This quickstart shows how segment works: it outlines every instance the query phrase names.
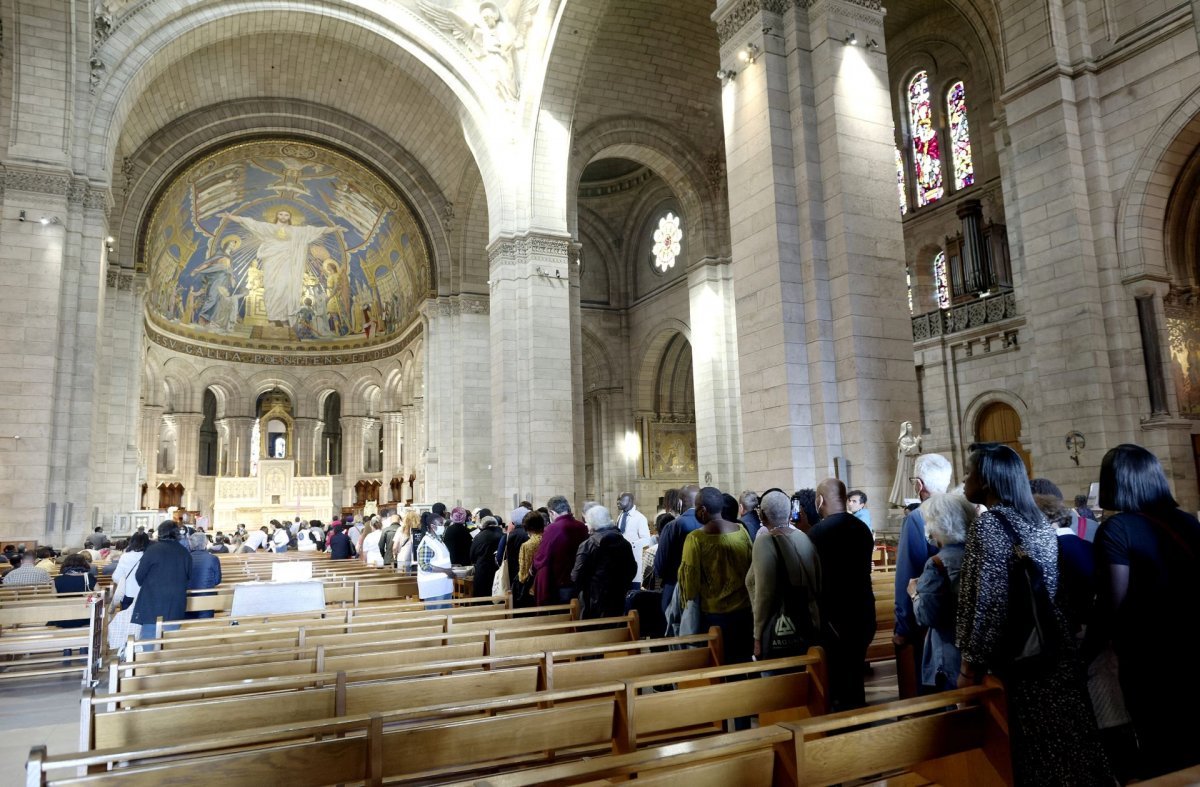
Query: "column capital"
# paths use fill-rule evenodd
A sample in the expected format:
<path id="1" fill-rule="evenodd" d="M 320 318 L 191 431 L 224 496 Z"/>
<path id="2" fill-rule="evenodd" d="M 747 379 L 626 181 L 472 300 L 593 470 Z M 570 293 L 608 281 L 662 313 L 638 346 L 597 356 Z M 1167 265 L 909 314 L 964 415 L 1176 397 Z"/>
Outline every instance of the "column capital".
<path id="1" fill-rule="evenodd" d="M 712 16 L 716 24 L 719 42 L 722 46 L 736 38 L 741 38 L 742 31 L 753 23 L 757 23 L 759 29 L 773 26 L 781 22 L 782 16 L 791 4 L 790 0 L 735 0 L 720 4 Z M 807 0 L 796 0 L 797 3 L 804 4 Z"/>
<path id="2" fill-rule="evenodd" d="M 564 266 L 569 260 L 572 241 L 571 236 L 536 232 L 530 232 L 519 235 L 503 236 L 492 241 L 487 248 L 490 268 L 494 270 L 499 267 L 529 265 Z M 558 278 L 567 279 L 567 273 L 562 269 Z M 553 271 L 549 271 L 553 279 Z"/>

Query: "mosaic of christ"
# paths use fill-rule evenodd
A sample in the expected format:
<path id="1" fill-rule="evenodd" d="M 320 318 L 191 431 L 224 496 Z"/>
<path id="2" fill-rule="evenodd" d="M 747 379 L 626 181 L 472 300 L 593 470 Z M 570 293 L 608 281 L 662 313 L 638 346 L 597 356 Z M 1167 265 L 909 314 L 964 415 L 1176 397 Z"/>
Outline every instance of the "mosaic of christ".
<path id="1" fill-rule="evenodd" d="M 232 146 L 199 160 L 176 178 L 159 197 L 145 234 L 144 261 L 148 271 L 147 312 L 156 324 L 187 337 L 264 348 L 299 345 L 312 348 L 354 346 L 384 341 L 412 322 L 417 304 L 428 290 L 429 264 L 423 239 L 408 207 L 379 177 L 344 155 L 319 146 L 286 141 L 258 141 Z"/>

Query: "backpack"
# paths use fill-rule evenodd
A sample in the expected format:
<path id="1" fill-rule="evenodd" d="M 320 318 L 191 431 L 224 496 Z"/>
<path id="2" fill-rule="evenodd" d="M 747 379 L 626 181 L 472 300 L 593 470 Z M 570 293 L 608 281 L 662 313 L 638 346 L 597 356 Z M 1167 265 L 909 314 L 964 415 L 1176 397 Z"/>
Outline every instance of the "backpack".
<path id="1" fill-rule="evenodd" d="M 761 636 L 762 657 L 765 659 L 804 655 L 810 647 L 819 644 L 819 635 L 809 615 L 809 591 L 806 585 L 794 586 L 791 582 L 789 572 L 776 538 L 767 533 L 776 553 L 776 574 L 774 603 Z"/>
<path id="2" fill-rule="evenodd" d="M 992 668 L 1001 678 L 1026 677 L 1045 674 L 1054 668 L 1062 643 L 1062 639 L 1055 610 L 1045 583 L 1041 568 L 1026 552 L 1007 518 L 1002 512 L 992 510 L 1013 546 L 1015 557 L 1009 580 L 1009 605 L 1008 615 Z"/>

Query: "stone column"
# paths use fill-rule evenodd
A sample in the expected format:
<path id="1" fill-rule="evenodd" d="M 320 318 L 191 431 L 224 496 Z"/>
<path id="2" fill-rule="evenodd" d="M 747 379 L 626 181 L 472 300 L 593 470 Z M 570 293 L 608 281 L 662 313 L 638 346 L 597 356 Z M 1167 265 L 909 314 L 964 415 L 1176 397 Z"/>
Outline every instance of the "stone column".
<path id="1" fill-rule="evenodd" d="M 489 365 L 488 302 L 483 296 L 460 295 L 427 300 L 421 309 L 425 321 L 424 390 L 428 416 L 426 430 L 428 451 L 425 461 L 427 476 L 426 494 L 430 502 L 459 503 L 470 506 L 491 497 L 491 377 Z"/>
<path id="2" fill-rule="evenodd" d="M 745 4 L 723 3 L 717 14 L 723 70 L 738 72 L 724 84 L 725 130 L 730 209 L 746 486 L 808 487 L 840 466 L 842 478 L 877 500 L 887 493 L 894 471 L 894 440 L 901 421 L 916 418 L 917 403 L 909 314 L 906 306 L 902 233 L 895 201 L 894 144 L 881 11 L 849 0 L 812 0 L 803 4 L 760 4 L 773 9 L 744 14 Z M 879 48 L 853 47 L 843 41 L 849 30 L 862 42 L 876 40 Z"/>
<path id="3" fill-rule="evenodd" d="M 540 501 L 558 493 L 575 500 L 575 421 L 568 257 L 568 238 L 546 234 L 533 233 L 498 239 L 488 245 L 492 303 L 505 305 L 490 311 L 492 419 L 503 427 L 492 434 L 492 500 L 508 504 L 516 496 Z"/>
<path id="4" fill-rule="evenodd" d="M 403 464 L 401 458 L 403 444 L 404 416 L 401 412 L 391 411 L 382 413 L 384 434 L 383 451 L 382 479 L 386 492 L 390 496 L 390 482 L 395 477 L 403 477 Z"/>
<path id="5" fill-rule="evenodd" d="M 369 419 L 361 416 L 341 416 L 340 421 L 342 436 L 342 467 L 343 487 L 345 492 L 343 501 L 351 501 L 355 500 L 354 485 L 363 478 L 365 471 L 363 464 L 363 437 Z"/>
<path id="6" fill-rule="evenodd" d="M 250 458 L 254 448 L 252 442 L 253 426 L 256 419 L 246 416 L 229 416 L 221 420 L 227 425 L 229 436 L 229 468 L 228 475 L 238 477 L 248 477 L 250 472 Z"/>
<path id="7" fill-rule="evenodd" d="M 732 267 L 727 259 L 705 258 L 688 268 L 688 284 L 696 416 L 698 477 L 704 479 L 711 472 L 713 485 L 729 490 L 740 489 L 743 453 L 735 305 Z"/>
<path id="8" fill-rule="evenodd" d="M 192 509 L 200 503 L 197 495 L 199 430 L 204 418 L 202 413 L 175 413 L 174 417 L 177 427 L 176 469 L 175 475 L 184 487 L 183 503 L 185 508 Z"/>
<path id="9" fill-rule="evenodd" d="M 316 468 L 316 459 L 318 452 L 317 441 L 320 437 L 321 421 L 315 418 L 294 418 L 295 436 L 295 455 L 297 462 L 297 475 L 304 476 L 319 475 Z"/>
<path id="10" fill-rule="evenodd" d="M 140 422 L 139 451 L 143 480 L 147 487 L 144 502 L 146 506 L 154 509 L 157 505 L 157 483 L 158 453 L 164 407 L 157 405 L 142 405 L 140 409 Z"/>

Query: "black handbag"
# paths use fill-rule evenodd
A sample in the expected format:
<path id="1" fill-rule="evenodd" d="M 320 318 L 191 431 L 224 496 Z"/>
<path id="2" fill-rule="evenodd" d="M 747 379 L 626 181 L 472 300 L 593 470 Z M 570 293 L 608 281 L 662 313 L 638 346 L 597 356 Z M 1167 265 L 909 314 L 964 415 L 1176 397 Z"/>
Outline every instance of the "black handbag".
<path id="1" fill-rule="evenodd" d="M 776 571 L 775 596 L 771 614 L 760 636 L 762 657 L 766 659 L 802 655 L 811 647 L 817 644 L 818 636 L 809 614 L 808 586 L 792 586 L 789 573 L 776 538 L 768 533 L 763 536 L 769 538 L 776 552 Z"/>
<path id="2" fill-rule="evenodd" d="M 1001 678 L 1030 677 L 1046 674 L 1055 667 L 1063 643 L 1054 607 L 1040 566 L 1023 548 L 1010 522 L 1000 511 L 993 511 L 1012 544 L 1015 558 L 1010 575 L 1007 621 L 992 668 Z"/>

